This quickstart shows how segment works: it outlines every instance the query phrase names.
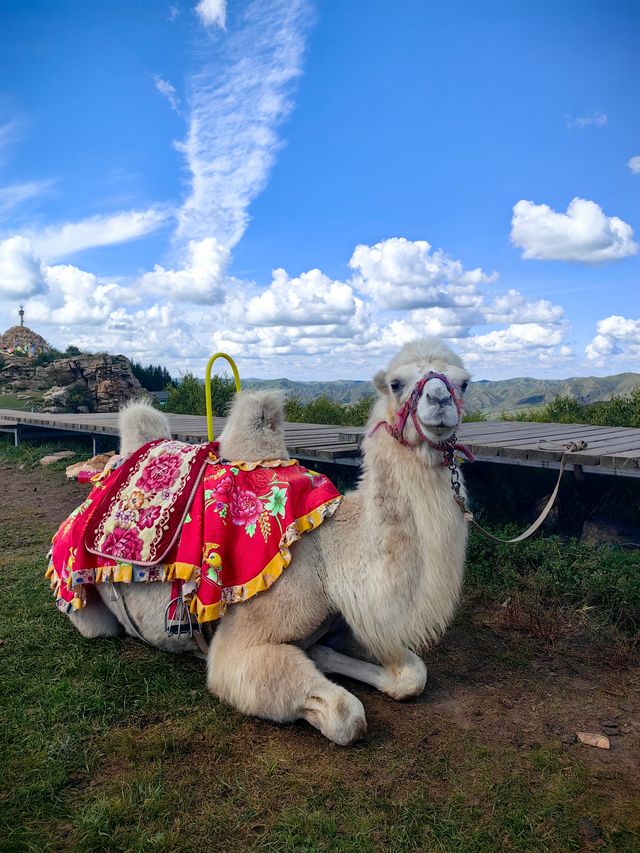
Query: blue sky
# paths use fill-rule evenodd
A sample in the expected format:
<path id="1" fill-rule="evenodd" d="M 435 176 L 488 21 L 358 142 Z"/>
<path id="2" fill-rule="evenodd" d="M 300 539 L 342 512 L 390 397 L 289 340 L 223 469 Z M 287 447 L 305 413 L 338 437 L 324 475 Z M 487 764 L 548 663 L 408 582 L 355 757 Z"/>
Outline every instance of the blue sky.
<path id="1" fill-rule="evenodd" d="M 476 378 L 602 374 L 638 369 L 640 352 L 639 247 L 640 212 L 639 7 L 636 2 L 430 2 L 270 0 L 92 3 L 3 1 L 0 61 L 0 327 L 11 325 L 24 302 L 27 323 L 55 344 L 122 352 L 139 360 L 165 363 L 175 372 L 201 368 L 208 353 L 222 347 L 238 358 L 243 375 L 301 378 L 368 378 L 406 339 L 438 333 L 463 355 Z"/>

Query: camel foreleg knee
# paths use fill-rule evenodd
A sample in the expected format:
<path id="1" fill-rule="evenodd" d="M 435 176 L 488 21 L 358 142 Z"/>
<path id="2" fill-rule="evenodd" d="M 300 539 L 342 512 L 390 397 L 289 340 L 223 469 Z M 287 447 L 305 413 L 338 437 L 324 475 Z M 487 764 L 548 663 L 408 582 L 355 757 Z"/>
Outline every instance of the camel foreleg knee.
<path id="1" fill-rule="evenodd" d="M 301 649 L 287 644 L 268 644 L 234 649 L 232 643 L 220 643 L 216 635 L 209 653 L 207 683 L 212 693 L 244 713 L 279 722 L 287 722 L 302 718 L 321 731 L 327 738 L 340 745 L 346 746 L 362 738 L 366 732 L 366 719 L 364 709 L 360 701 L 346 690 L 325 678 Z"/>

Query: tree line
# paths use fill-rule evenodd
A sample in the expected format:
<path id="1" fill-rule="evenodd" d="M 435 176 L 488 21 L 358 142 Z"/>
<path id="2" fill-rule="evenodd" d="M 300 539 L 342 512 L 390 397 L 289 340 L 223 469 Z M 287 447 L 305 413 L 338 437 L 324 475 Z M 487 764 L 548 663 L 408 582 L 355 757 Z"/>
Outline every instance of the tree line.
<path id="1" fill-rule="evenodd" d="M 163 391 L 169 386 L 174 386 L 177 384 L 165 366 L 149 364 L 146 368 L 139 362 L 135 361 L 131 361 L 131 367 L 133 374 L 139 381 L 143 388 L 150 391 Z"/>
<path id="2" fill-rule="evenodd" d="M 628 396 L 614 395 L 607 401 L 585 402 L 569 395 L 559 396 L 541 407 L 502 416 L 502 419 L 511 421 L 569 423 L 640 428 L 640 387 L 635 387 Z"/>

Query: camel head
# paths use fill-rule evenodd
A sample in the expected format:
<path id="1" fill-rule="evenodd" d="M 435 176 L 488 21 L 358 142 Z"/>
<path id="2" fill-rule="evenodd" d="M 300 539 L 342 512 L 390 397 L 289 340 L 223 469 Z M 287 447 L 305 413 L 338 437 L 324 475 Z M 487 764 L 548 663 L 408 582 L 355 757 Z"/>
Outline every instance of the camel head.
<path id="1" fill-rule="evenodd" d="M 386 370 L 379 371 L 372 381 L 379 395 L 372 413 L 371 424 L 375 427 L 382 422 L 382 426 L 403 444 L 414 447 L 425 445 L 441 445 L 453 436 L 461 417 L 463 398 L 470 376 L 459 357 L 438 338 L 428 337 L 407 343 L 392 360 Z M 429 377 L 430 372 L 438 375 Z"/>

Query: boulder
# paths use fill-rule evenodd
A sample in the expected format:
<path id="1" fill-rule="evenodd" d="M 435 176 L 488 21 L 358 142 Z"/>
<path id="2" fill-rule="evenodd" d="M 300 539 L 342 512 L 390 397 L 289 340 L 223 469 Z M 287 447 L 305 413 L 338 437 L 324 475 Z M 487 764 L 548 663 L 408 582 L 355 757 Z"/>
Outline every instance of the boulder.
<path id="1" fill-rule="evenodd" d="M 31 392 L 45 392 L 43 411 L 48 412 L 82 411 L 97 412 L 116 412 L 124 402 L 143 393 L 142 387 L 132 372 L 129 360 L 123 355 L 98 354 L 94 355 L 82 355 L 59 359 L 46 365 L 34 366 L 32 359 L 14 357 L 0 372 L 0 392 L 6 393 Z"/>
<path id="2" fill-rule="evenodd" d="M 45 466 L 62 460 L 66 458 L 70 458 L 76 455 L 75 451 L 61 451 L 45 456 L 40 459 L 40 465 Z"/>
<path id="3" fill-rule="evenodd" d="M 65 411 L 66 400 L 69 387 L 59 386 L 54 386 L 44 395 L 44 402 L 43 411 L 46 412 Z"/>

